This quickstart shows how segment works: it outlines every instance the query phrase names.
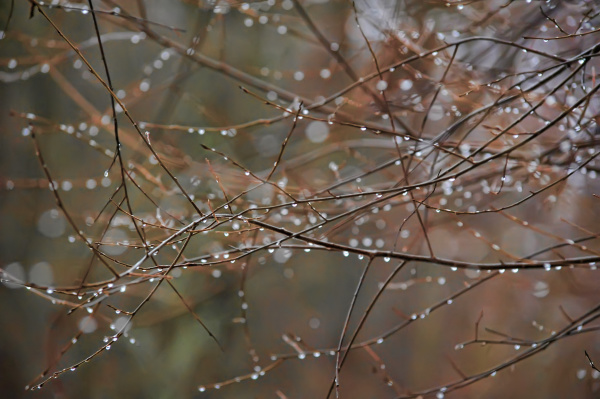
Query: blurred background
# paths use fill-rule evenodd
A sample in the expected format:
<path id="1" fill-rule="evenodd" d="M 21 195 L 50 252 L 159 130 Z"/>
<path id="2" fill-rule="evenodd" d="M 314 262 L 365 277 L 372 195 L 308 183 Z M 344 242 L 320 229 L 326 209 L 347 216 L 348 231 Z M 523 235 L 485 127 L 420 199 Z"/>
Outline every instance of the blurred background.
<path id="1" fill-rule="evenodd" d="M 339 397 L 532 398 L 597 397 L 600 379 L 583 352 L 600 363 L 595 319 L 598 314 L 598 206 L 596 54 L 599 7 L 594 1 L 406 1 L 271 0 L 247 3 L 224 1 L 93 1 L 114 94 L 124 104 L 115 106 L 122 157 L 117 157 L 111 95 L 94 74 L 107 81 L 89 2 L 4 2 L 0 4 L 0 264 L 3 279 L 0 288 L 0 391 L 4 397 L 73 398 L 326 398 L 335 374 L 336 352 L 349 310 L 356 295 L 344 346 L 366 315 L 339 375 Z M 130 268 L 158 245 L 160 249 L 137 270 Z M 62 373 L 36 390 L 27 392 L 57 371 Z M 403 264 L 399 254 L 422 257 Z M 76 47 L 96 72 L 92 72 L 71 45 Z M 304 238 L 288 236 L 305 229 Z"/>

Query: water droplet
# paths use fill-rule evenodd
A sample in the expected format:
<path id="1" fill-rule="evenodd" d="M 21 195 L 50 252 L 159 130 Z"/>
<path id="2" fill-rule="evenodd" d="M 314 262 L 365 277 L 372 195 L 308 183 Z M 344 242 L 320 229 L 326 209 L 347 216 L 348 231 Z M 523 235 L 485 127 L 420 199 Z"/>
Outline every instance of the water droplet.
<path id="1" fill-rule="evenodd" d="M 327 138 L 329 134 L 329 127 L 327 123 L 319 121 L 311 121 L 307 126 L 305 132 L 306 135 L 309 140 L 314 143 L 319 143 L 324 142 Z"/>
<path id="2" fill-rule="evenodd" d="M 376 87 L 377 90 L 382 91 L 386 90 L 388 86 L 388 83 L 386 81 L 382 80 L 381 80 L 377 82 Z"/>
<path id="3" fill-rule="evenodd" d="M 324 79 L 328 79 L 331 75 L 331 71 L 328 69 L 322 69 L 320 72 L 320 77 Z"/>
<path id="4" fill-rule="evenodd" d="M 405 79 L 400 82 L 400 89 L 404 91 L 408 91 L 409 90 L 413 87 L 413 83 L 412 81 L 408 79 Z"/>
<path id="5" fill-rule="evenodd" d="M 551 270 L 551 265 L 549 263 L 545 263 L 544 265 L 544 269 L 547 271 Z"/>

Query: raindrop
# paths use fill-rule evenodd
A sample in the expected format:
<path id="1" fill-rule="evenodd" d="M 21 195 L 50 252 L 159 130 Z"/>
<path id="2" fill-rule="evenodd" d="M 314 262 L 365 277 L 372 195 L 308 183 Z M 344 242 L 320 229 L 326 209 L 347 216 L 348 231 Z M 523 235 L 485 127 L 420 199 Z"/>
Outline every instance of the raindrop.
<path id="1" fill-rule="evenodd" d="M 90 333 L 94 332 L 97 328 L 97 323 L 93 316 L 87 316 L 83 318 L 79 322 L 78 326 L 80 330 L 84 333 Z"/>
<path id="2" fill-rule="evenodd" d="M 87 189 L 93 190 L 91 189 L 93 189 L 97 186 L 97 182 L 93 179 L 88 179 L 85 184 Z"/>
<path id="3" fill-rule="evenodd" d="M 143 79 L 145 80 L 142 80 L 139 86 L 140 91 L 145 92 L 146 92 L 149 90 L 150 86 L 150 81 L 147 79 Z"/>
<path id="4" fill-rule="evenodd" d="M 441 105 L 436 105 L 432 106 L 428 115 L 428 118 L 434 121 L 437 121 L 441 119 L 444 115 L 444 110 Z"/>
<path id="5" fill-rule="evenodd" d="M 275 251 L 275 252 L 273 257 L 276 262 L 281 264 L 285 263 L 290 259 L 292 255 L 292 251 L 290 249 L 284 248 L 280 248 Z"/>
<path id="6" fill-rule="evenodd" d="M 400 89 L 404 91 L 408 91 L 409 90 L 413 87 L 413 83 L 411 80 L 405 79 L 400 82 Z"/>
<path id="7" fill-rule="evenodd" d="M 313 329 L 317 329 L 320 325 L 321 323 L 319 319 L 315 317 L 314 317 L 310 319 L 308 325 Z"/>
<path id="8" fill-rule="evenodd" d="M 305 132 L 306 135 L 309 140 L 314 143 L 320 143 L 326 140 L 329 134 L 329 127 L 326 122 L 316 121 L 311 121 L 307 126 Z"/>
<path id="9" fill-rule="evenodd" d="M 551 265 L 549 263 L 545 263 L 544 265 L 544 269 L 547 271 L 551 270 Z"/>
<path id="10" fill-rule="evenodd" d="M 377 90 L 382 91 L 386 90 L 388 86 L 388 83 L 386 81 L 382 80 L 381 80 L 377 82 L 376 86 Z"/>
<path id="11" fill-rule="evenodd" d="M 19 284 L 14 284 L 17 283 L 23 283 L 25 280 L 25 271 L 22 265 L 17 262 L 13 262 L 6 266 L 5 266 L 3 271 L 1 275 L 2 277 L 3 283 L 6 287 L 11 288 L 19 288 L 22 286 Z M 7 280 L 12 281 L 16 283 L 12 283 L 5 281 Z"/>
<path id="12" fill-rule="evenodd" d="M 42 234 L 47 237 L 54 238 L 61 236 L 65 232 L 66 228 L 66 222 L 63 215 L 56 209 L 51 209 L 44 212 L 40 217 L 37 225 L 38 231 Z"/>
<path id="13" fill-rule="evenodd" d="M 34 265 L 29 272 L 29 279 L 31 283 L 42 286 L 50 286 L 53 282 L 53 272 L 52 267 L 49 263 L 45 262 L 39 262 Z M 51 294 L 54 290 L 48 289 L 48 293 Z"/>

